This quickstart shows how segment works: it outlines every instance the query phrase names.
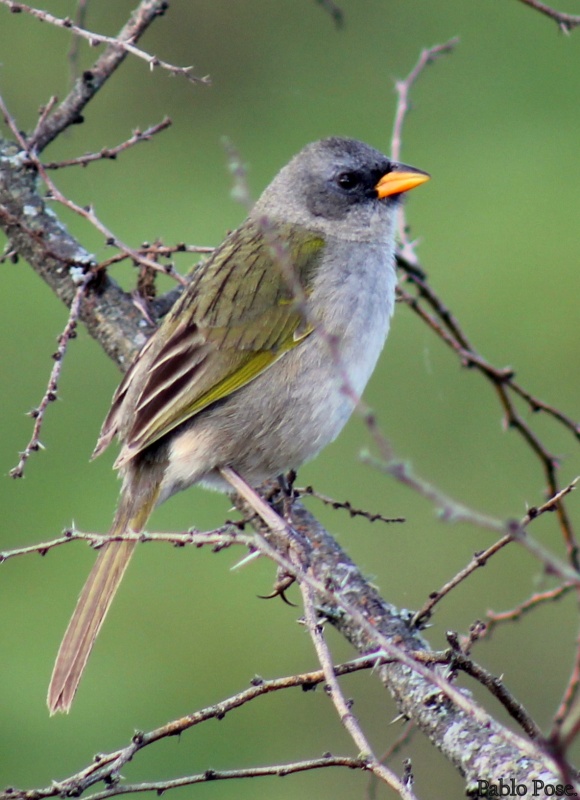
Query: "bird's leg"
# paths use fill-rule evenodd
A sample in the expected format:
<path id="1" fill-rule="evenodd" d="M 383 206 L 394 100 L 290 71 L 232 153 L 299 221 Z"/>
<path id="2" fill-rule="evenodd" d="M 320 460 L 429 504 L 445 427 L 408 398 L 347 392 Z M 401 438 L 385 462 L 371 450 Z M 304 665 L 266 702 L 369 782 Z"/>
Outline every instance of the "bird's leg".
<path id="1" fill-rule="evenodd" d="M 287 598 L 286 593 L 287 589 L 296 581 L 296 577 L 290 574 L 281 568 L 278 568 L 275 582 L 273 587 L 273 591 L 267 596 L 257 595 L 261 599 L 272 599 L 278 596 L 285 603 L 290 606 L 296 607 L 296 604 L 292 602 Z"/>
<path id="2" fill-rule="evenodd" d="M 291 538 L 293 534 L 292 529 L 284 519 L 259 495 L 257 491 L 253 488 L 231 467 L 221 467 L 220 472 L 225 479 L 232 487 L 248 504 L 253 510 L 268 526 L 273 532 L 287 536 Z"/>
<path id="3" fill-rule="evenodd" d="M 290 523 L 276 512 L 264 498 L 253 488 L 232 467 L 222 467 L 218 469 L 222 476 L 265 523 L 273 533 L 283 537 L 298 555 L 300 562 L 306 561 L 309 548 L 309 542 Z"/>
<path id="4" fill-rule="evenodd" d="M 291 524 L 291 511 L 294 498 L 295 497 L 293 488 L 296 477 L 296 472 L 292 470 L 285 475 L 281 473 L 277 478 L 277 479 L 282 496 L 283 514 L 284 519 Z"/>

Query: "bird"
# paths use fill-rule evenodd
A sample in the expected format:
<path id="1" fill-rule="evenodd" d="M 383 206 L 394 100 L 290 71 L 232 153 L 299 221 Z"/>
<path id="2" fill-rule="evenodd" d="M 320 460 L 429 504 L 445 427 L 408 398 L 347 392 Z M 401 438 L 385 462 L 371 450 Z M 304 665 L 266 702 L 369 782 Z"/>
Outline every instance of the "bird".
<path id="1" fill-rule="evenodd" d="M 122 445 L 115 466 L 123 482 L 110 536 L 142 532 L 153 509 L 177 492 L 195 484 L 227 492 L 231 487 L 223 474 L 232 469 L 251 487 L 303 465 L 337 437 L 350 416 L 373 371 L 386 339 L 395 302 L 396 277 L 394 259 L 397 208 L 404 193 L 430 179 L 424 171 L 396 162 L 369 145 L 351 138 L 331 137 L 308 144 L 281 169 L 261 195 L 240 227 L 229 234 L 208 259 L 194 266 L 187 287 L 134 360 L 117 389 L 99 435 L 93 458 L 102 453 L 116 436 Z M 50 713 L 69 711 L 94 643 L 137 544 L 135 539 L 105 542 L 85 584 L 61 644 L 53 670 L 47 700 Z"/>

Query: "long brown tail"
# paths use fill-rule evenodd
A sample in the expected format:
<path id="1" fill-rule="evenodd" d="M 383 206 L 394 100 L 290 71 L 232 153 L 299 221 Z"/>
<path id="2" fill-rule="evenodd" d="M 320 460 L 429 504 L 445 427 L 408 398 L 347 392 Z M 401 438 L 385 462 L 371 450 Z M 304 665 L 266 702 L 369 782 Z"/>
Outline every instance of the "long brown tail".
<path id="1" fill-rule="evenodd" d="M 51 715 L 59 711 L 68 712 L 70 708 L 93 645 L 136 546 L 136 541 L 113 541 L 104 545 L 83 589 L 61 644 L 55 663 L 49 688 L 47 701 Z"/>
<path id="2" fill-rule="evenodd" d="M 69 711 L 94 643 L 126 570 L 137 543 L 133 541 L 109 541 L 102 547 L 96 562 L 84 586 L 60 646 L 54 667 L 48 692 L 47 703 L 51 715 L 59 711 Z M 129 530 L 140 532 L 144 527 L 157 499 L 159 488 L 158 482 L 146 479 L 154 476 L 141 474 L 126 482 L 120 504 L 110 532 L 111 536 L 120 535 Z"/>

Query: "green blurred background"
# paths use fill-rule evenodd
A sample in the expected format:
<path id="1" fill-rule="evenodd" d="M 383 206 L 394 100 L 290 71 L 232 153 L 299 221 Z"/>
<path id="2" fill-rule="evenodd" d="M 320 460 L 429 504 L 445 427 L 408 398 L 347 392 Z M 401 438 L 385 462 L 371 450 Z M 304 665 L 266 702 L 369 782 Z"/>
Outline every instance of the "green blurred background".
<path id="1" fill-rule="evenodd" d="M 79 203 L 93 203 L 101 219 L 124 241 L 136 247 L 143 239 L 216 245 L 244 216 L 233 198 L 221 137 L 230 137 L 248 165 L 254 196 L 305 142 L 330 134 L 354 136 L 388 151 L 395 103 L 393 79 L 408 74 L 422 48 L 460 35 L 457 51 L 426 71 L 415 91 L 404 134 L 403 159 L 432 173 L 432 182 L 411 195 L 407 213 L 423 266 L 482 354 L 499 366 L 512 365 L 528 390 L 579 418 L 580 33 L 566 37 L 549 21 L 516 2 L 341 0 L 346 22 L 340 31 L 314 0 L 172 0 L 170 11 L 145 35 L 144 49 L 212 78 L 212 87 L 194 86 L 131 58 L 86 110 L 86 124 L 70 129 L 45 155 L 50 160 L 111 146 L 169 114 L 173 128 L 111 161 L 57 173 L 58 185 Z M 81 768 L 95 752 L 124 746 L 135 729 L 147 729 L 240 691 L 256 673 L 269 678 L 315 667 L 312 648 L 293 608 L 255 598 L 270 589 L 274 569 L 264 562 L 230 573 L 239 552 L 212 553 L 150 544 L 140 548 L 99 640 L 71 715 L 49 719 L 44 699 L 56 648 L 95 554 L 79 542 L 48 554 L 11 560 L 0 568 L 0 785 L 45 786 Z M 87 461 L 120 373 L 83 331 L 72 344 L 64 365 L 58 402 L 49 409 L 41 437 L 47 449 L 30 459 L 24 481 L 7 477 L 32 429 L 26 413 L 44 394 L 56 338 L 66 322 L 66 310 L 24 263 L 2 265 L 1 549 L 52 539 L 74 521 L 82 530 L 107 531 L 117 496 L 111 452 L 91 465 Z M 383 359 L 365 395 L 396 451 L 421 474 L 465 503 L 499 517 L 518 517 L 545 497 L 542 470 L 515 432 L 505 432 L 496 396 L 480 376 L 466 370 L 406 308 L 400 306 Z M 408 519 L 404 526 L 371 524 L 310 504 L 390 601 L 414 609 L 493 538 L 480 528 L 441 525 L 426 501 L 359 463 L 359 452 L 371 442 L 361 420 L 354 418 L 338 442 L 300 472 L 299 482 L 372 511 Z M 122 772 L 130 779 L 162 779 L 212 768 L 233 768 L 315 756 L 323 752 L 354 753 L 324 693 L 295 692 L 266 699 L 144 752 Z M 542 726 L 548 724 L 571 669 L 578 622 L 571 597 L 499 632 L 475 652 L 484 665 L 500 675 Z M 38 107 L 53 94 L 63 97 L 69 84 L 69 34 L 0 7 L 0 91 L 22 130 L 33 126 Z M 537 563 L 515 546 L 497 557 L 442 604 L 428 635 L 440 647 L 447 629 L 463 631 L 488 609 L 510 608 L 547 583 Z M 278 780 L 219 783 L 202 787 L 204 798 L 359 797 L 367 791 L 367 776 L 336 769 Z M 168 502 L 151 520 L 151 531 L 217 527 L 229 513 L 225 498 L 194 489 Z M 383 752 L 400 730 L 394 707 L 374 680 L 361 674 L 344 682 L 376 750 Z M 418 795 L 434 799 L 462 796 L 462 780 L 419 734 L 411 747 Z M 521 409 L 551 451 L 562 459 L 562 481 L 580 473 L 578 445 L 554 423 Z M 112 35 L 135 2 L 90 3 L 87 28 Z M 57 209 L 83 243 L 100 258 L 108 254 L 97 232 Z M 533 533 L 557 553 L 564 551 L 553 516 L 533 525 Z M 55 15 L 74 15 L 75 2 L 45 2 Z M 351 655 L 345 643 L 329 635 L 337 660 Z M 113 274 L 129 288 L 135 277 L 127 266 Z M 82 66 L 88 66 L 97 52 L 81 45 Z M 493 713 L 505 718 L 495 703 L 476 691 Z M 571 496 L 569 510 L 578 523 L 578 497 Z"/>

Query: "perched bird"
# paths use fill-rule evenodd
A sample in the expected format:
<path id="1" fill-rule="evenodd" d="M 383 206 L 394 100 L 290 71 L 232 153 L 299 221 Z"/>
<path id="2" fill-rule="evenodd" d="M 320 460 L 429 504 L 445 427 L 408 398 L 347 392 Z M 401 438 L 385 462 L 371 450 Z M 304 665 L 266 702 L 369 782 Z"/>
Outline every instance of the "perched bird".
<path id="1" fill-rule="evenodd" d="M 428 180 L 428 174 L 393 161 L 364 143 L 344 138 L 329 138 L 308 145 L 278 173 L 239 228 L 229 235 L 208 259 L 194 268 L 189 285 L 134 361 L 117 390 L 93 455 L 99 455 L 117 435 L 123 446 L 115 464 L 123 480 L 119 505 L 110 531 L 111 535 L 142 531 L 154 507 L 178 491 L 197 483 L 225 491 L 231 489 L 219 470 L 232 467 L 251 487 L 303 464 L 336 438 L 348 419 L 375 366 L 388 332 L 395 296 L 394 244 L 395 210 L 402 194 Z M 81 594 L 57 656 L 48 695 L 50 713 L 69 710 L 96 637 L 136 545 L 135 541 L 111 541 L 103 546 Z"/>

